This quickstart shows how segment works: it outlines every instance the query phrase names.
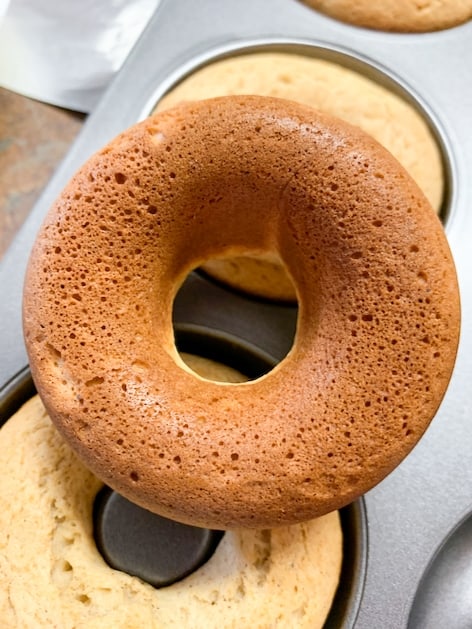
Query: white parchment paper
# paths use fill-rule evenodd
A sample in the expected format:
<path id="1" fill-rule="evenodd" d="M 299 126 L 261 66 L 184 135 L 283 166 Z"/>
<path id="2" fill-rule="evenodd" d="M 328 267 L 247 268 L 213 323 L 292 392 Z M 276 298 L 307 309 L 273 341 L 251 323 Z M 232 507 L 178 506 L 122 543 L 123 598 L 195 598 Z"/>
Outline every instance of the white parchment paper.
<path id="1" fill-rule="evenodd" d="M 9 2 L 9 0 L 0 0 L 0 22 L 6 12 Z"/>
<path id="2" fill-rule="evenodd" d="M 159 0 L 9 0 L 0 0 L 0 86 L 39 100 L 78 111 L 90 112 L 111 79 L 121 65 L 157 7 Z M 7 12 L 2 16 L 2 9 Z"/>

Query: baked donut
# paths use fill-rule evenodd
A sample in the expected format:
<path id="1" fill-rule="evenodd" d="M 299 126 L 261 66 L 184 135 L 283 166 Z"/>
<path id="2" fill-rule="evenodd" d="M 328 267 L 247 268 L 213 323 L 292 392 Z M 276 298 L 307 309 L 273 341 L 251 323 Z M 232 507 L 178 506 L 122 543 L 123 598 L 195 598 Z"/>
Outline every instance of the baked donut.
<path id="1" fill-rule="evenodd" d="M 0 462 L 2 473 L 0 488 L 0 527 L 2 534 L 0 561 L 0 615 L 2 629 L 105 629 L 158 628 L 227 629 L 239 627 L 321 628 L 330 609 L 339 579 L 342 557 L 342 535 L 338 513 L 334 512 L 317 520 L 274 530 L 237 530 L 226 533 L 209 561 L 183 580 L 158 590 L 136 577 L 110 568 L 101 557 L 94 542 L 92 513 L 95 497 L 103 485 L 76 457 L 54 428 L 39 399 L 35 397 L 26 403 L 0 430 Z"/>
<path id="2" fill-rule="evenodd" d="M 460 313 L 455 269 L 442 226 L 420 190 L 394 158 L 366 134 L 348 124 L 301 105 L 278 99 L 248 96 L 219 98 L 187 104 L 154 116 L 129 129 L 92 157 L 68 184 L 46 218 L 31 253 L 24 290 L 24 332 L 33 378 L 50 416 L 73 449 L 99 478 L 124 496 L 153 512 L 182 522 L 213 528 L 268 528 L 307 520 L 344 506 L 375 485 L 403 459 L 423 433 L 437 409 L 449 381 L 457 349 Z M 300 305 L 294 345 L 284 360 L 265 376 L 243 384 L 222 384 L 203 380 L 186 369 L 175 348 L 171 315 L 174 296 L 190 270 L 215 255 L 265 251 L 278 250 L 296 286 Z"/>
<path id="3" fill-rule="evenodd" d="M 378 30 L 404 32 L 424 32 L 441 30 L 453 27 L 463 23 L 472 18 L 472 0 L 421 0 L 381 0 L 374 2 L 367 0 L 303 0 L 311 7 L 339 20 L 358 26 L 366 27 Z"/>
<path id="4" fill-rule="evenodd" d="M 198 69 L 182 80 L 160 99 L 156 107 L 157 112 L 183 102 L 228 95 L 252 94 L 285 98 L 308 105 L 358 126 L 371 135 L 392 153 L 416 181 L 438 213 L 441 209 L 444 185 L 444 177 L 440 150 L 424 118 L 415 107 L 389 89 L 357 72 L 333 62 L 305 55 L 283 52 L 259 52 L 237 55 L 213 62 Z M 267 299 L 288 302 L 296 302 L 295 289 L 275 251 L 263 255 L 212 259 L 201 266 L 205 273 L 237 290 Z"/>

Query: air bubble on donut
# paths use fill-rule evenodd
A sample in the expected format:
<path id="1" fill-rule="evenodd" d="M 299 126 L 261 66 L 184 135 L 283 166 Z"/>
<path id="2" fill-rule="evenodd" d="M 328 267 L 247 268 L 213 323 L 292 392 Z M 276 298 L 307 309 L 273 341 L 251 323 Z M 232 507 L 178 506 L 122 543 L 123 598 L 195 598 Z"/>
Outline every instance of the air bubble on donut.
<path id="1" fill-rule="evenodd" d="M 54 364 L 57 366 L 58 365 L 58 361 L 60 360 L 62 356 L 61 352 L 54 347 L 51 343 L 47 343 L 46 346 L 54 360 Z"/>
<path id="2" fill-rule="evenodd" d="M 114 176 L 116 183 L 121 185 L 125 183 L 127 179 L 127 178 L 124 174 L 120 172 L 116 172 L 114 175 Z"/>
<path id="3" fill-rule="evenodd" d="M 97 376 L 85 381 L 85 385 L 86 387 L 90 387 L 102 384 L 104 382 L 104 378 L 102 377 Z"/>
<path id="4" fill-rule="evenodd" d="M 65 559 L 60 559 L 55 561 L 52 567 L 51 574 L 52 581 L 60 587 L 67 587 L 72 579 L 73 575 L 73 567 L 70 562 Z"/>
<path id="5" fill-rule="evenodd" d="M 138 372 L 145 372 L 149 370 L 150 366 L 147 362 L 139 360 L 134 360 L 131 364 L 133 371 Z"/>
<path id="6" fill-rule="evenodd" d="M 92 601 L 92 600 L 88 594 L 82 593 L 83 594 L 76 595 L 76 600 L 85 605 L 90 605 Z"/>

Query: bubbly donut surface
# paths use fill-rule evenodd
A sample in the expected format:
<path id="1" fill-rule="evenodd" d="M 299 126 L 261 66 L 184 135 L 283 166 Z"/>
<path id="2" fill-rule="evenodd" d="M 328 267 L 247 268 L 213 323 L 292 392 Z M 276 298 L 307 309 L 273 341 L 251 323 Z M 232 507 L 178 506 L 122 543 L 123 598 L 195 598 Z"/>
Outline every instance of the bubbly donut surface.
<path id="1" fill-rule="evenodd" d="M 110 486 L 138 504 L 167 517 L 212 528 L 269 527 L 310 519 L 345 505 L 376 484 L 404 458 L 423 433 L 442 399 L 453 367 L 459 334 L 459 302 L 455 271 L 442 226 L 415 183 L 392 156 L 359 129 L 303 106 L 283 100 L 246 96 L 202 101 L 162 112 L 128 130 L 92 158 L 71 181 L 47 217 L 32 252 L 25 285 L 23 326 L 34 379 L 50 416 L 85 463 Z M 171 315 L 174 294 L 190 269 L 216 254 L 255 251 L 278 250 L 298 289 L 299 311 L 296 337 L 290 353 L 272 372 L 257 380 L 239 385 L 206 382 L 184 369 L 174 345 Z"/>
<path id="2" fill-rule="evenodd" d="M 185 629 L 212 629 L 321 628 L 329 611 L 338 583 L 342 559 L 342 535 L 338 513 L 334 512 L 316 520 L 274 530 L 237 530 L 226 533 L 210 560 L 195 572 L 179 582 L 158 590 L 136 577 L 110 568 L 98 552 L 93 535 L 93 503 L 102 483 L 80 462 L 55 429 L 38 397 L 33 397 L 0 430 L 0 463 L 3 471 L 0 486 L 0 529 L 2 533 L 0 560 L 0 616 L 2 629 Z"/>

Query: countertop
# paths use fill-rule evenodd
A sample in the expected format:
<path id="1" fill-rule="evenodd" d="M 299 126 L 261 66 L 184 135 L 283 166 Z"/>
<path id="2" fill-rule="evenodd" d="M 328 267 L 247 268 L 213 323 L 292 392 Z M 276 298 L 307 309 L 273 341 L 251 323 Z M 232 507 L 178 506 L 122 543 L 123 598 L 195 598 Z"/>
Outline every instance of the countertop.
<path id="1" fill-rule="evenodd" d="M 81 114 L 56 107 L 24 97 L 0 87 L 0 259 L 4 254 L 12 240 L 33 207 L 37 199 L 82 126 L 85 116 Z"/>

